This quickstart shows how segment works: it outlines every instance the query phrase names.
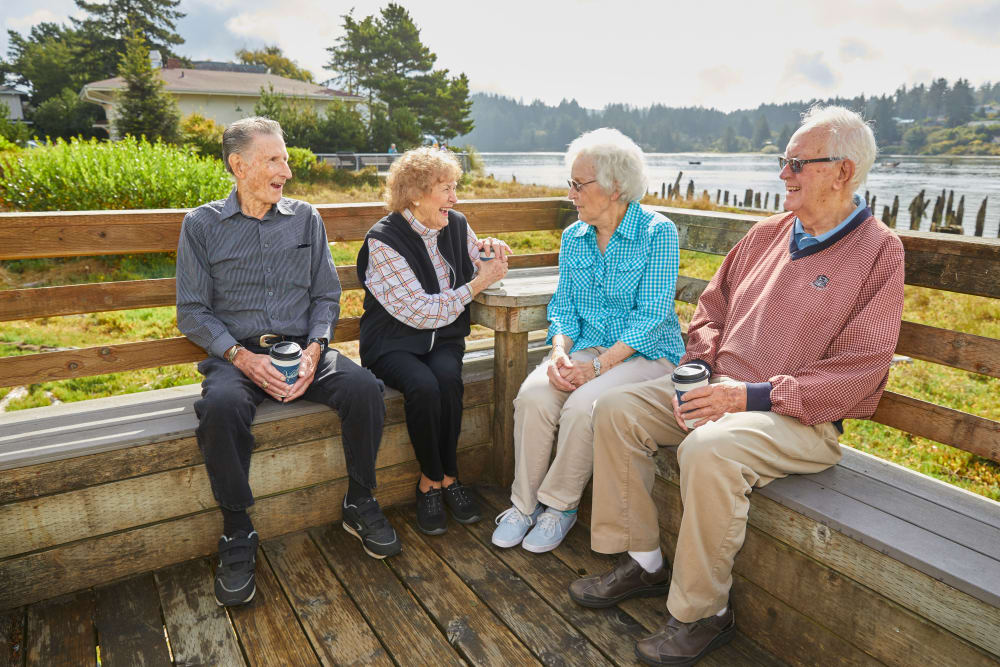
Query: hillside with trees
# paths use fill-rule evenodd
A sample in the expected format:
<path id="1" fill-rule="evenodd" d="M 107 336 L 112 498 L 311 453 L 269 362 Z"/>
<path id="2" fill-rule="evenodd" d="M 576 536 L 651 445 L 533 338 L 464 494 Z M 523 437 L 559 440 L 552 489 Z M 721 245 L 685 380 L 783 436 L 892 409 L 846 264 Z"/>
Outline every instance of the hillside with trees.
<path id="1" fill-rule="evenodd" d="M 763 104 L 754 109 L 726 112 L 700 107 L 669 107 L 661 105 L 639 108 L 623 104 L 611 104 L 600 110 L 584 109 L 573 99 L 552 107 L 539 101 L 529 103 L 493 94 L 472 95 L 472 119 L 476 128 L 456 141 L 469 143 L 484 151 L 561 151 L 580 133 L 602 126 L 612 126 L 634 138 L 645 149 L 656 152 L 707 151 L 740 152 L 783 149 L 804 111 L 814 103 L 839 104 L 858 111 L 871 121 L 882 152 L 920 154 L 1000 154 L 1000 83 L 986 83 L 975 89 L 964 78 L 951 83 L 940 77 L 928 85 L 900 86 L 892 95 L 840 97 L 783 104 Z"/>

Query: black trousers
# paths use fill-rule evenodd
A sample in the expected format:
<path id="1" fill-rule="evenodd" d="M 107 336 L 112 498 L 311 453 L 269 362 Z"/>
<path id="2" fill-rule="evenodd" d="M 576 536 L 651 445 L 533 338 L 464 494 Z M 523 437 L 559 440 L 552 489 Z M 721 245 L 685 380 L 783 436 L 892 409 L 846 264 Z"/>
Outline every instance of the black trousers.
<path id="1" fill-rule="evenodd" d="M 444 475 L 458 477 L 456 450 L 461 427 L 464 386 L 462 379 L 462 360 L 464 353 L 464 340 L 437 343 L 428 353 L 421 355 L 398 351 L 384 354 L 371 366 L 374 373 L 388 385 L 399 390 L 403 394 L 407 429 L 423 474 L 433 481 L 441 481 Z"/>
<path id="2" fill-rule="evenodd" d="M 199 364 L 198 369 L 205 377 L 202 386 L 202 398 L 193 406 L 200 423 L 195 433 L 204 458 L 214 496 L 221 506 L 234 511 L 244 509 L 255 503 L 249 483 L 250 459 L 255 445 L 251 426 L 258 407 L 265 399 L 274 400 L 232 364 L 216 357 L 210 357 Z M 333 349 L 328 349 L 321 359 L 312 383 L 303 395 L 305 399 L 327 405 L 338 412 L 341 422 L 342 438 L 348 476 L 369 489 L 375 489 L 375 462 L 382 435 L 385 412 L 382 383 L 369 371 Z M 264 352 L 263 348 L 247 348 L 256 353 Z"/>

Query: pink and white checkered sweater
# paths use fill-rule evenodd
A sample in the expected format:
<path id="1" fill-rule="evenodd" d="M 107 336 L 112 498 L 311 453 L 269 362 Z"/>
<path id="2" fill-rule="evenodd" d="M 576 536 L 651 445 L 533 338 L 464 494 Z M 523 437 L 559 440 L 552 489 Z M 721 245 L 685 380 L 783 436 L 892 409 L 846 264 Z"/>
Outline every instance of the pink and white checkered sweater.
<path id="1" fill-rule="evenodd" d="M 904 249 L 896 235 L 872 215 L 844 236 L 807 254 L 790 252 L 790 240 L 795 214 L 785 213 L 760 221 L 736 244 L 700 298 L 689 329 L 686 353 L 681 362 L 704 360 L 715 374 L 750 383 L 770 382 L 770 410 L 797 419 L 807 425 L 848 418 L 867 418 L 874 413 L 888 378 L 888 372 L 898 338 L 903 301 Z"/>

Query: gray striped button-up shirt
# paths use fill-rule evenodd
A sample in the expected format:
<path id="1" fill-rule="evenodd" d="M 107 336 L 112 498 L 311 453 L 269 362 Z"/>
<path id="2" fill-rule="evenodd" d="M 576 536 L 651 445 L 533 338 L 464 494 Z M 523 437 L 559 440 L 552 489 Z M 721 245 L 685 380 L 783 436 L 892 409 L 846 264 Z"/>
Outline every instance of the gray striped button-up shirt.
<path id="1" fill-rule="evenodd" d="M 339 315 L 341 287 L 330 252 L 325 228 L 317 209 L 309 203 L 283 197 L 260 221 L 242 214 L 235 187 L 228 198 L 203 205 L 185 215 L 178 245 L 176 295 L 178 329 L 196 344 L 218 358 L 237 341 L 267 333 L 331 339 Z"/>

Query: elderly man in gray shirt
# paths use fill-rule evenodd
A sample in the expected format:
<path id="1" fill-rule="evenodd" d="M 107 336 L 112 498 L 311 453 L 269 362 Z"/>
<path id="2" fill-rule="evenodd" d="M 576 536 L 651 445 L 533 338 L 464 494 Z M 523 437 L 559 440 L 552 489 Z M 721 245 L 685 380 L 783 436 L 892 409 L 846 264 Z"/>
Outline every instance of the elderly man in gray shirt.
<path id="1" fill-rule="evenodd" d="M 224 524 L 215 583 L 215 595 L 220 606 L 248 603 L 255 593 L 254 565 L 259 538 L 246 511 L 255 502 L 249 483 L 250 458 L 255 443 L 250 429 L 258 406 L 266 399 L 287 403 L 301 397 L 331 406 L 340 416 L 349 484 L 342 508 L 343 528 L 360 539 L 367 554 L 380 559 L 400 552 L 400 541 L 371 493 L 375 486 L 375 460 L 381 438 L 385 411 L 382 383 L 369 371 L 327 346 L 339 315 L 340 286 L 321 216 L 311 204 L 282 197 L 283 184 L 292 176 L 280 124 L 266 118 L 247 118 L 228 126 L 223 136 L 223 160 L 237 183 L 228 198 L 200 206 L 184 218 L 177 254 L 177 317 L 179 330 L 211 355 L 198 365 L 203 376 L 202 397 L 194 406 L 199 422 L 196 433 L 215 497 L 222 509 Z M 297 381 L 290 385 L 271 363 L 267 348 L 281 341 L 294 341 L 304 349 Z"/>

